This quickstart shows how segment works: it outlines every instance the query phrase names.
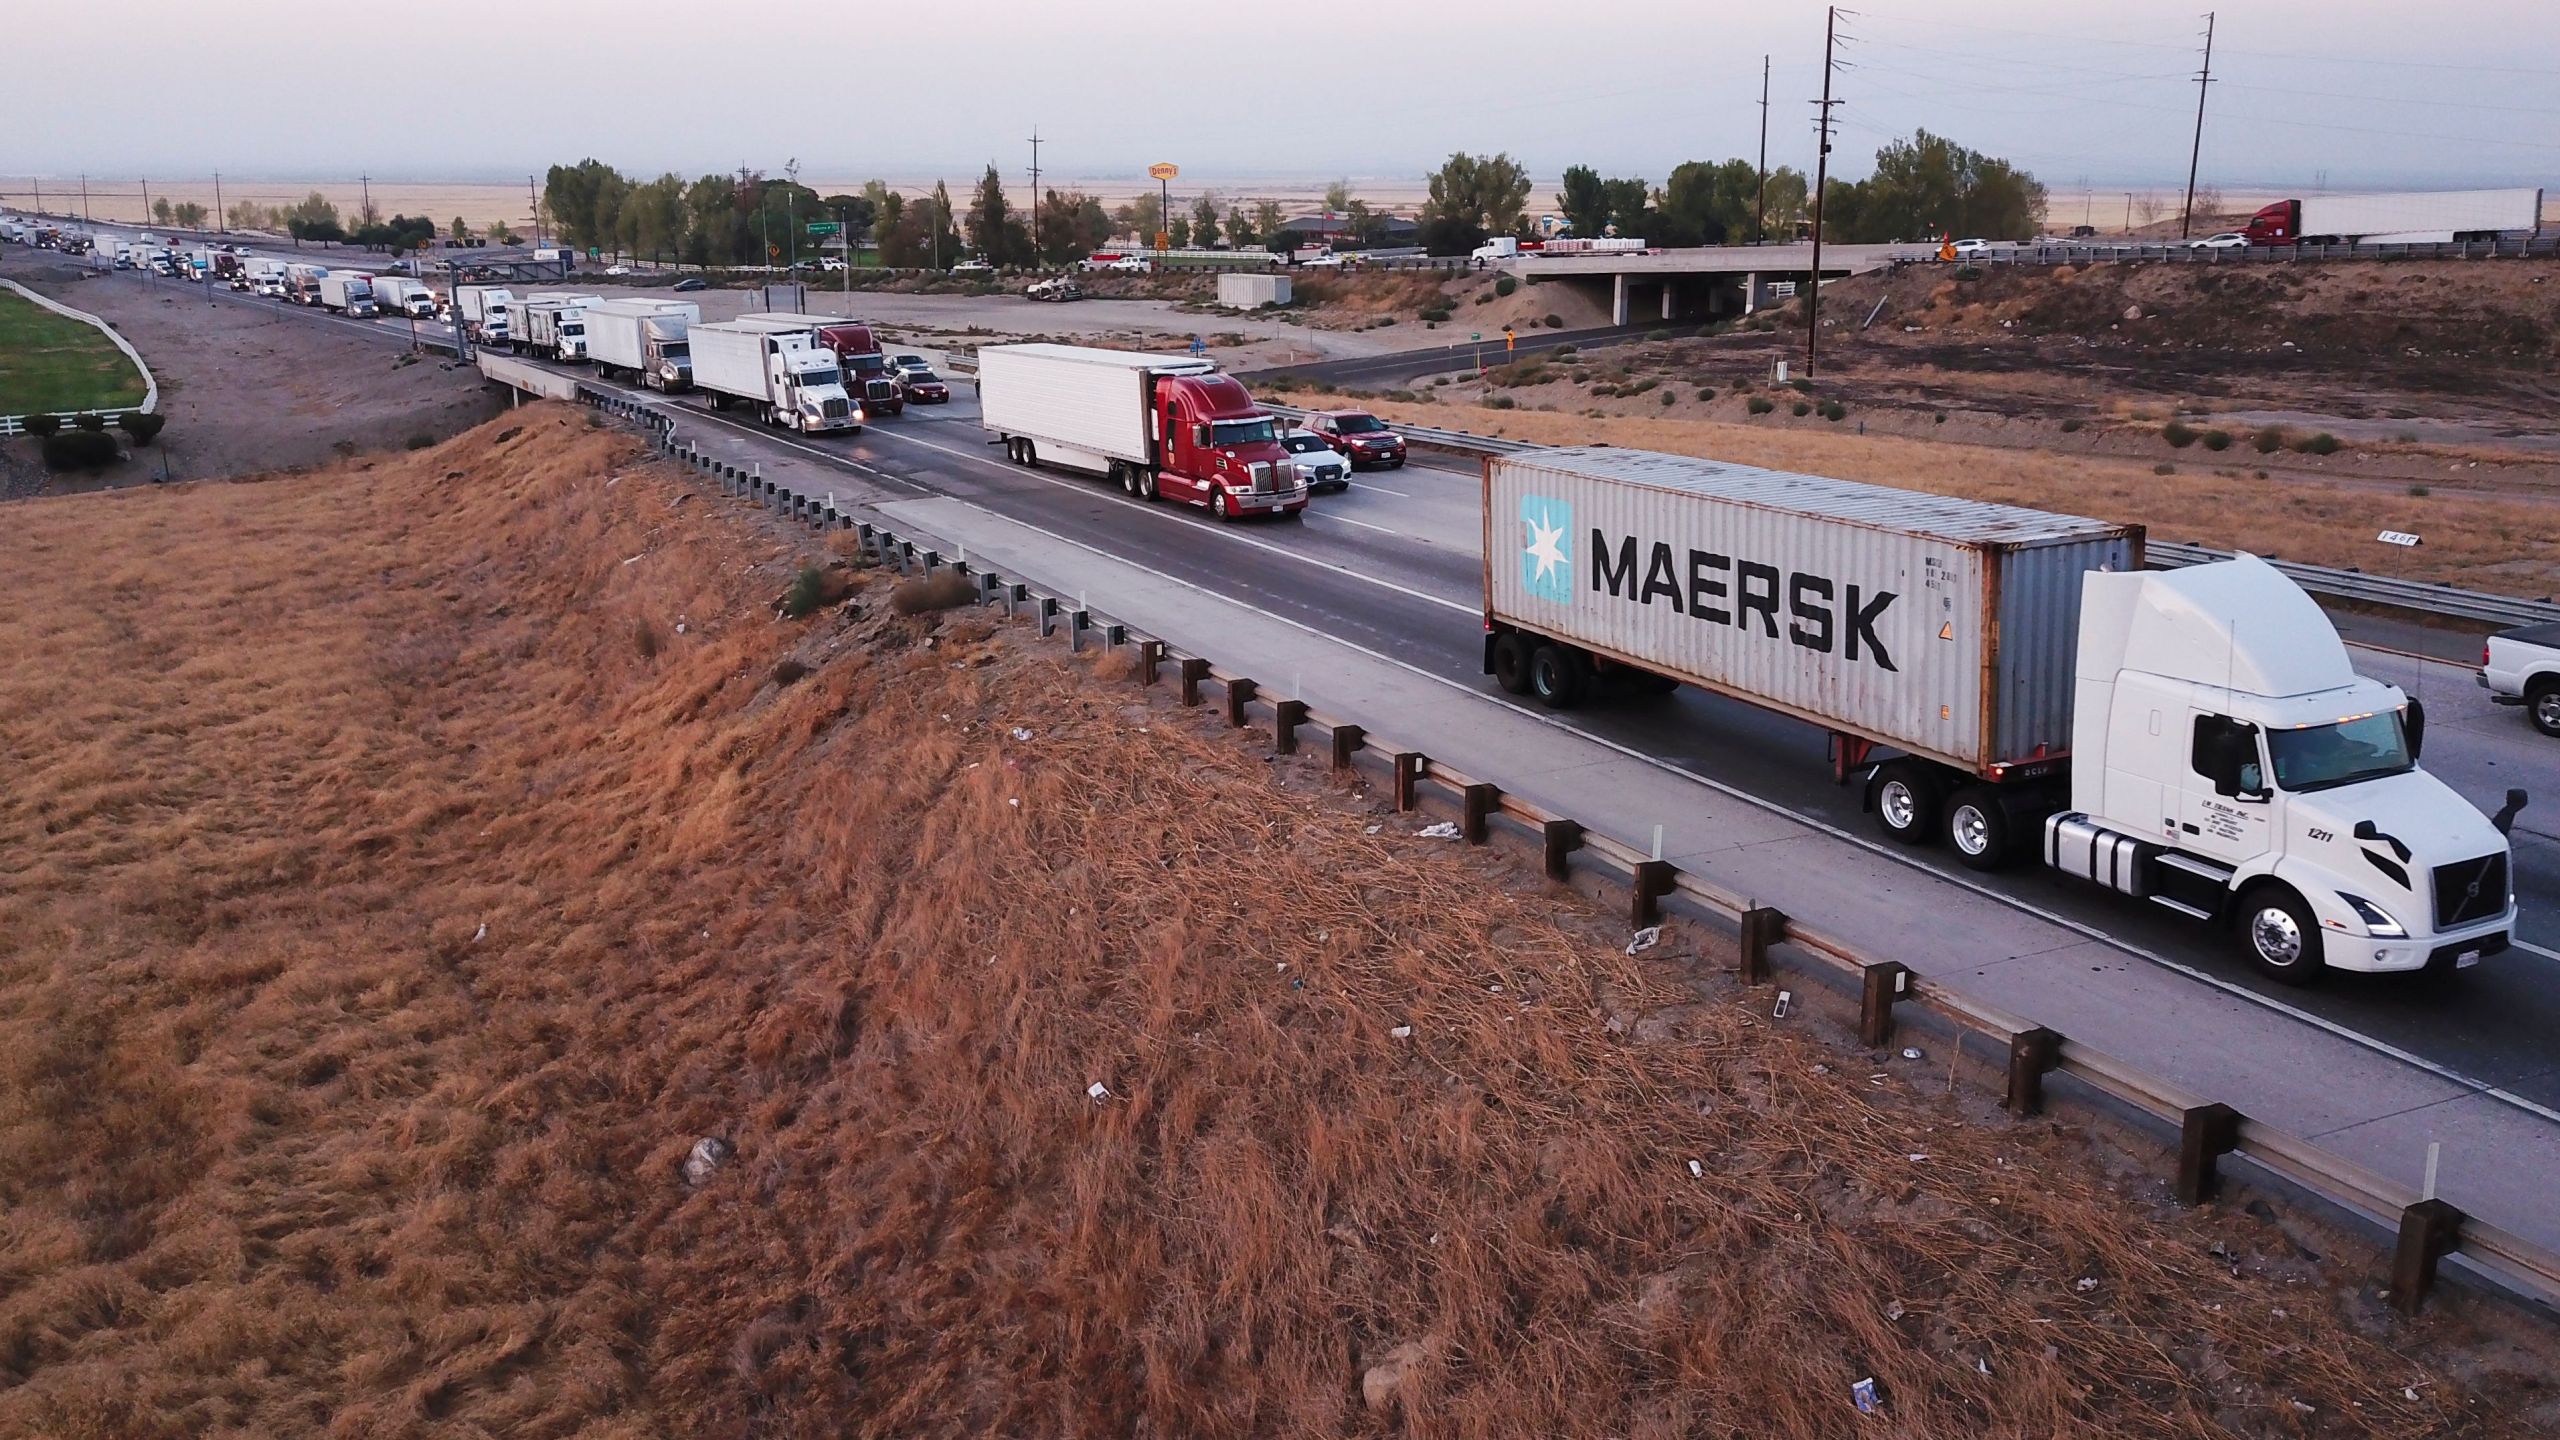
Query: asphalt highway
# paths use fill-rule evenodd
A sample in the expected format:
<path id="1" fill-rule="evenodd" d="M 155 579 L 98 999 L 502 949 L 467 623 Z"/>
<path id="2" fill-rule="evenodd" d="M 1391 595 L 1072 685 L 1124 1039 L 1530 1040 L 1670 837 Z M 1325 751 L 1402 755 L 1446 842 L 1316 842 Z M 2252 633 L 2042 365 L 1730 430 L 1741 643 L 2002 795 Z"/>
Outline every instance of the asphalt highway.
<path id="1" fill-rule="evenodd" d="M 1358 476 L 1351 491 L 1318 497 L 1304 520 L 1223 524 L 1178 506 L 1145 504 L 1081 476 L 1013 467 L 982 433 L 966 386 L 947 407 L 913 407 L 850 438 L 799 439 L 710 412 L 696 397 L 674 399 L 688 431 L 725 430 L 838 467 L 852 482 L 882 483 L 898 494 L 950 496 L 1152 569 L 1512 704 L 1481 672 L 1481 532 L 1473 467 L 1433 459 Z M 2427 765 L 2488 812 L 2511 785 L 2537 792 L 2514 835 L 2521 918 L 2517 946 L 2436 991 L 2399 979 L 2339 974 L 2308 990 L 2273 986 L 2245 968 L 2228 938 L 2153 908 L 2025 867 L 1989 882 L 2008 902 L 2093 928 L 2126 954 L 2188 978 L 2202 1003 L 2270 1005 L 2398 1052 L 2560 1116 L 2560 1063 L 2549 1038 L 2560 1031 L 2560 783 L 2560 745 L 2534 734 L 2516 711 L 2490 706 L 2466 667 L 2385 650 L 2359 649 L 2359 665 L 2425 699 L 2430 717 Z M 1572 714 L 1574 728 L 1848 833 L 1872 835 L 1857 789 L 1832 785 L 1821 730 L 1729 700 L 1685 690 L 1669 697 L 1614 696 Z M 315 321 L 369 330 L 391 345 L 408 343 L 406 320 L 361 321 L 302 311 Z M 1895 851 L 1908 863 L 1968 884 L 1979 880 L 1939 853 Z M 444 326 L 419 322 L 419 338 L 449 344 Z M 277 304 L 217 290 L 220 303 Z M 169 283 L 119 275 L 117 283 Z"/>

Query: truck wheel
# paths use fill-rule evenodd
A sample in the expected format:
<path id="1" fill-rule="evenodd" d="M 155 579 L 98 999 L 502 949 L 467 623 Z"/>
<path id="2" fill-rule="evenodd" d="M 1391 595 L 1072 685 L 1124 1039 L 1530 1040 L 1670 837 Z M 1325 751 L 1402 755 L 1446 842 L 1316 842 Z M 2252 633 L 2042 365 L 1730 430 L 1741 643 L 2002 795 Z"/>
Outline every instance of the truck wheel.
<path id="1" fill-rule="evenodd" d="M 2545 736 L 2560 737 L 2560 681 L 2546 680 L 2538 681 L 2528 692 L 2528 713 L 2535 728 Z"/>
<path id="2" fill-rule="evenodd" d="M 1524 695 L 1531 691 L 1530 665 L 1532 646 L 1528 638 L 1516 632 L 1507 632 L 1494 639 L 1491 656 L 1493 673 L 1501 690 L 1514 695 Z"/>
<path id="3" fill-rule="evenodd" d="M 1955 794 L 1945 809 L 1945 831 L 1961 864 L 1978 871 L 1993 871 L 2005 867 L 2011 857 L 2012 829 L 2007 812 L 1990 788 L 1971 785 Z"/>
<path id="4" fill-rule="evenodd" d="M 1213 491 L 1213 510 L 1222 521 L 1232 521 L 1238 518 L 1240 513 L 1231 493 L 1223 487 L 1215 487 Z"/>
<path id="5" fill-rule="evenodd" d="M 1899 760 L 1881 767 L 1875 778 L 1870 802 L 1886 837 L 1908 844 L 1927 845 L 1934 836 L 1938 805 L 1936 786 L 1919 766 Z"/>
<path id="6" fill-rule="evenodd" d="M 1021 446 L 1022 463 L 1026 468 L 1035 469 L 1040 467 L 1035 444 L 1030 439 L 1024 439 L 1019 442 Z"/>
<path id="7" fill-rule="evenodd" d="M 2314 918 L 2302 900 L 2283 885 L 2267 884 L 2248 891 L 2237 911 L 2243 954 L 2264 975 L 2286 985 L 2308 985 L 2319 979 L 2325 970 L 2321 933 Z"/>
<path id="8" fill-rule="evenodd" d="M 1584 697 L 1588 682 L 1588 667 L 1579 650 L 1549 642 L 1536 644 L 1529 661 L 1530 688 L 1539 700 L 1550 708 L 1560 710 L 1575 708 Z"/>
<path id="9" fill-rule="evenodd" d="M 1134 497 L 1136 493 L 1136 483 L 1132 472 L 1119 461 L 1111 461 L 1109 468 L 1109 478 L 1126 494 Z"/>
<path id="10" fill-rule="evenodd" d="M 1158 497 L 1156 473 L 1151 468 L 1140 466 L 1136 472 L 1137 492 L 1142 500 L 1153 503 Z"/>

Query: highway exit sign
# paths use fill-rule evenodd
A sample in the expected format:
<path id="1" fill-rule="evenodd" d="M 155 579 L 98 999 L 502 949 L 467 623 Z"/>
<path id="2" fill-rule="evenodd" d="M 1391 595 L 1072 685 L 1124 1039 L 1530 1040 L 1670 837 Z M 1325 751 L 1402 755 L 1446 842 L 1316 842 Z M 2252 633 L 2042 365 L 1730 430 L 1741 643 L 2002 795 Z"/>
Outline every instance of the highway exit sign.
<path id="1" fill-rule="evenodd" d="M 814 236 L 832 235 L 838 233 L 840 228 L 838 223 L 833 221 L 813 221 L 806 225 L 807 233 Z"/>

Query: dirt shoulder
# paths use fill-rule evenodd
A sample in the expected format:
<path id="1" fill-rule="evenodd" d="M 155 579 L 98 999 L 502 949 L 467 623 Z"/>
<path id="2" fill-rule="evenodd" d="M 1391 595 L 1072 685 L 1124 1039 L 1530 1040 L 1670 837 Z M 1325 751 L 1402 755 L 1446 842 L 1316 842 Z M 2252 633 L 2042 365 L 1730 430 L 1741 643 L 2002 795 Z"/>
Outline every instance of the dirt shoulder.
<path id="1" fill-rule="evenodd" d="M 912 613 L 877 571 L 821 570 L 828 600 L 807 620 L 779 619 L 775 600 L 819 542 L 694 488 L 579 412 L 535 406 L 430 450 L 283 480 L 29 501 L 0 535 L 0 569 L 27 579 L 0 615 L 0 874 L 0 1135 L 11 1279 L 0 1299 L 0 1431 L 92 1440 L 259 1434 L 1676 1434 L 1832 1437 L 1862 1426 L 1850 1390 L 1872 1377 L 1897 1436 L 2548 1434 L 2549 1337 L 2455 1291 L 2403 1323 L 2373 1289 L 2381 1258 L 2260 1208 L 2173 1209 L 2154 1178 L 2109 1182 L 2071 1126 L 2002 1121 L 1943 1093 L 1941 1067 L 1845 1055 L 1726 984 L 1683 927 L 1634 960 L 1616 923 L 1570 891 L 1416 830 L 1378 800 L 976 612 Z"/>
<path id="2" fill-rule="evenodd" d="M 307 469 L 360 453 L 395 451 L 419 437 L 431 444 L 492 417 L 505 401 L 486 387 L 476 371 L 432 354 L 413 363 L 401 349 L 272 305 L 206 304 L 202 292 L 167 281 L 151 282 L 129 273 L 106 276 L 11 246 L 0 273 L 41 293 L 100 316 L 127 338 L 150 365 L 161 389 L 160 411 L 169 421 L 160 438 L 97 477 L 48 483 L 27 440 L 0 440 L 0 461 L 19 490 L 108 488 L 160 479 L 201 479 Z"/>

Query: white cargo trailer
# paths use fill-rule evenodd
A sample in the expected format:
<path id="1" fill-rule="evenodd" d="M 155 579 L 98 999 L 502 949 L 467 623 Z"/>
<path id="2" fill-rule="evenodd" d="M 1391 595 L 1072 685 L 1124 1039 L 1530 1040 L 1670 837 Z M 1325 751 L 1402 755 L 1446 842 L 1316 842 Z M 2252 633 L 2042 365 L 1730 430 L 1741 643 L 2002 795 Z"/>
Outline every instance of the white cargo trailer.
<path id="1" fill-rule="evenodd" d="M 1253 273 L 1221 273 L 1217 280 L 1217 301 L 1222 308 L 1244 310 L 1273 306 L 1285 306 L 1292 303 L 1292 279 L 1285 275 Z"/>
<path id="2" fill-rule="evenodd" d="M 460 285 L 455 288 L 452 299 L 456 320 L 474 342 L 503 346 L 510 338 L 508 308 L 514 300 L 511 290 L 505 286 L 483 285 Z"/>
<path id="3" fill-rule="evenodd" d="M 1278 418 L 1257 404 L 1240 383 L 1203 359 L 1051 344 L 988 346 L 978 352 L 982 425 L 1000 439 L 1016 463 L 1033 466 L 1055 464 L 1108 478 L 1135 497 L 1194 505 L 1230 521 L 1253 515 L 1299 516 L 1309 503 L 1309 489 L 1278 438 Z"/>
<path id="4" fill-rule="evenodd" d="M 2301 199 L 2298 235 L 2301 243 L 2418 244 L 2529 236 L 2539 228 L 2543 191 L 2533 188 L 2364 195 L 2311 196 Z"/>
<path id="5" fill-rule="evenodd" d="M 512 348 L 564 363 L 583 363 L 587 357 L 583 299 L 575 297 L 536 296 L 508 303 L 510 330 L 509 343 Z"/>
<path id="6" fill-rule="evenodd" d="M 396 276 L 385 276 L 374 279 L 374 291 L 377 304 L 384 312 L 419 318 L 432 318 L 436 311 L 436 299 L 432 288 L 420 281 Z"/>
<path id="7" fill-rule="evenodd" d="M 354 316 L 371 316 L 377 313 L 371 276 L 362 272 L 335 270 L 322 275 L 318 282 L 318 302 L 323 308 L 332 312 Z"/>
<path id="8" fill-rule="evenodd" d="M 2245 957 L 2276 980 L 2303 984 L 2325 969 L 2453 971 L 2505 948 L 2515 919 L 2505 830 L 2525 798 L 2517 790 L 2495 823 L 2417 766 L 2425 715 L 2402 691 L 2357 674 L 2328 619 L 2290 579 L 2250 556 L 2166 573 L 2143 571 L 2139 527 L 1678 456 L 1579 446 L 1493 457 L 1483 477 L 1486 668 L 1504 688 L 1562 708 L 1614 687 L 1656 692 L 1688 683 L 1828 730 L 1836 780 L 1864 779 L 1866 804 L 1890 839 L 1947 844 L 1968 867 L 1991 871 L 2036 847 L 2052 868 L 2240 932 Z"/>
<path id="9" fill-rule="evenodd" d="M 688 330 L 699 318 L 699 306 L 689 301 L 642 299 L 612 299 L 585 308 L 588 353 L 608 379 L 623 374 L 635 375 L 644 386 L 672 393 L 692 387 Z"/>
<path id="10" fill-rule="evenodd" d="M 715 411 L 743 402 L 768 423 L 809 433 L 860 431 L 865 417 L 843 388 L 838 358 L 809 331 L 783 331 L 749 323 L 727 322 L 689 326 L 687 333 L 695 386 L 707 394 Z"/>

